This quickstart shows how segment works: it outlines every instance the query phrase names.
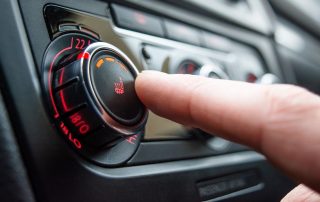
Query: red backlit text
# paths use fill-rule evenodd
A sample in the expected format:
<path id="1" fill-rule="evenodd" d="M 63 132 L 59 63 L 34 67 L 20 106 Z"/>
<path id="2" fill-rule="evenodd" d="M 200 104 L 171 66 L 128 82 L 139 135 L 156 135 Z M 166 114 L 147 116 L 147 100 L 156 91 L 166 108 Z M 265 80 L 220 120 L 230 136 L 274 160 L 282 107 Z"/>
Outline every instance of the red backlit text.
<path id="1" fill-rule="evenodd" d="M 75 40 L 76 45 L 75 43 L 75 49 L 77 49 L 81 50 L 85 47 L 89 45 L 90 45 L 91 41 L 89 39 L 87 42 L 83 39 L 77 38 Z"/>
<path id="2" fill-rule="evenodd" d="M 77 129 L 80 134 L 86 134 L 88 131 L 89 133 L 90 127 L 88 123 L 87 123 L 79 113 L 76 113 L 71 116 L 70 117 L 71 122 Z"/>
<path id="3" fill-rule="evenodd" d="M 62 121 L 60 124 L 60 126 L 61 130 L 66 137 L 67 135 L 68 140 L 78 149 L 81 149 L 82 148 L 82 144 L 81 143 L 78 139 L 73 137 L 73 135 L 70 131 L 65 125 Z"/>

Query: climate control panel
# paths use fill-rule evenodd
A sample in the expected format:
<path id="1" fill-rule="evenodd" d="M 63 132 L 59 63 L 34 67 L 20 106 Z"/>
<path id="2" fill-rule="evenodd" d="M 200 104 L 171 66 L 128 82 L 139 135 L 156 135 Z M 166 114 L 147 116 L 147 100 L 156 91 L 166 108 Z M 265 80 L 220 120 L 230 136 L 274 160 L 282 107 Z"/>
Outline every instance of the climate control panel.
<path id="1" fill-rule="evenodd" d="M 101 42 L 97 39 L 83 33 L 68 33 L 60 36 L 53 40 L 48 47 L 44 56 L 42 71 L 44 85 L 53 119 L 60 132 L 67 141 L 84 156 L 100 164 L 107 165 L 117 165 L 122 163 L 130 158 L 138 146 L 147 118 L 147 110 L 139 100 L 135 92 L 134 84 L 138 71 L 135 66 L 123 52 L 111 44 Z"/>

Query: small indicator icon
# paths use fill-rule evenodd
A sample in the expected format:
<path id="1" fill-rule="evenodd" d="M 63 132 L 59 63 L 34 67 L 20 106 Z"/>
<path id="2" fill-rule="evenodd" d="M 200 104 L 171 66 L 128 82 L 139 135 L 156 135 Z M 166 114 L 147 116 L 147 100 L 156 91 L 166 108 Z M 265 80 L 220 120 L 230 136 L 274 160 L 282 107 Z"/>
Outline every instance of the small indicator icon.
<path id="1" fill-rule="evenodd" d="M 114 89 L 116 94 L 120 94 L 118 95 L 124 94 L 124 85 L 122 80 L 120 76 L 119 79 L 120 81 L 119 82 L 115 82 L 114 85 Z"/>
<path id="2" fill-rule="evenodd" d="M 104 62 L 103 59 L 100 59 L 96 64 L 96 68 L 98 68 L 99 69 Z"/>
<path id="3" fill-rule="evenodd" d="M 139 12 L 135 12 L 134 15 L 134 17 L 136 21 L 137 22 L 141 25 L 145 25 L 146 24 L 146 20 L 145 16 L 141 13 Z"/>
<path id="4" fill-rule="evenodd" d="M 106 57 L 106 59 L 105 57 L 106 61 L 110 62 L 114 62 L 116 60 L 114 58 L 110 57 Z"/>
<path id="5" fill-rule="evenodd" d="M 128 137 L 127 136 L 126 141 L 131 144 L 135 144 L 138 137 L 138 135 L 134 135 L 132 136 Z"/>

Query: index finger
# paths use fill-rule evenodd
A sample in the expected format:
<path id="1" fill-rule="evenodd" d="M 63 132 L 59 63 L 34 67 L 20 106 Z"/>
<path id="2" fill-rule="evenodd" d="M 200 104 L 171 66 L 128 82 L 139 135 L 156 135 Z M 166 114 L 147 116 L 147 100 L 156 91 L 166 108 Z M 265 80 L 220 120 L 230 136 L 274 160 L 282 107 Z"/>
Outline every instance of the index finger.
<path id="1" fill-rule="evenodd" d="M 320 153 L 320 138 L 319 134 L 320 110 L 320 98 L 304 89 L 287 85 L 266 86 L 233 81 L 218 80 L 189 75 L 168 75 L 163 73 L 147 71 L 139 75 L 136 81 L 136 90 L 139 97 L 147 107 L 157 114 L 180 123 L 202 129 L 208 132 L 213 132 L 225 138 L 248 145 L 264 153 L 269 159 L 288 173 L 316 190 L 320 191 L 319 183 L 320 179 L 319 171 L 320 167 L 320 162 L 315 155 Z"/>
<path id="2" fill-rule="evenodd" d="M 141 74 L 144 74 L 138 77 L 136 84 L 137 93 L 140 98 L 151 110 L 160 115 L 173 120 L 182 124 L 200 128 L 208 132 L 220 133 L 225 137 L 255 147 L 259 145 L 260 134 L 263 123 L 267 114 L 267 109 L 263 106 L 265 102 L 263 92 L 258 86 L 241 82 L 227 81 L 210 79 L 189 75 L 169 75 L 162 73 L 148 71 Z M 234 134 L 243 134 L 239 137 Z"/>

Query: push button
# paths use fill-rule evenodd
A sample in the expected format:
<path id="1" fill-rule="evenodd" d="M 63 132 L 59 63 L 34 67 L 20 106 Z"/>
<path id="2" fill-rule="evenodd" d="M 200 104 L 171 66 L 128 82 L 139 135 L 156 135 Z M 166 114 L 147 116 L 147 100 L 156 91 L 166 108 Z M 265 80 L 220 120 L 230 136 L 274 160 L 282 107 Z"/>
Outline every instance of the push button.
<path id="1" fill-rule="evenodd" d="M 211 33 L 205 32 L 203 32 L 203 46 L 209 48 L 218 50 L 226 52 L 230 52 L 231 48 L 232 48 L 231 46 L 232 42 L 228 39 L 224 37 L 216 35 Z"/>
<path id="2" fill-rule="evenodd" d="M 79 85 L 78 83 L 74 83 L 60 90 L 56 93 L 56 99 L 58 108 L 63 112 L 68 112 L 84 104 L 85 104 L 85 100 L 83 90 Z"/>
<path id="3" fill-rule="evenodd" d="M 168 38 L 175 40 L 192 44 L 196 45 L 200 45 L 200 32 L 194 28 L 191 27 L 186 25 L 169 20 L 166 20 L 165 23 L 165 27 L 167 32 Z"/>
<path id="4" fill-rule="evenodd" d="M 77 77 L 73 75 L 76 75 L 75 70 L 72 65 L 70 65 L 65 67 L 64 67 L 56 71 L 56 73 L 54 75 L 54 87 L 56 88 L 61 86 L 72 81 L 76 81 Z"/>
<path id="5" fill-rule="evenodd" d="M 125 125 L 133 125 L 138 123 L 141 119 L 144 112 L 144 108 L 142 104 L 139 100 L 135 92 L 134 83 L 135 78 L 133 74 L 123 62 L 116 56 L 104 51 L 101 51 L 96 54 L 93 57 L 91 65 L 91 79 L 93 86 L 95 92 L 98 99 L 107 112 L 116 120 L 121 123 Z"/>
<path id="6" fill-rule="evenodd" d="M 164 35 L 164 31 L 162 25 L 161 19 L 155 16 L 151 15 L 138 11 L 132 9 L 117 5 L 112 5 L 112 8 L 114 12 L 114 15 L 116 23 L 119 27 L 121 27 L 154 35 L 163 37 Z"/>
<path id="7" fill-rule="evenodd" d="M 87 107 L 85 107 L 67 117 L 65 120 L 65 123 L 67 123 L 73 131 L 82 136 L 85 135 L 91 131 L 95 130 L 96 129 L 101 125 L 103 124 L 93 111 L 87 109 Z"/>

